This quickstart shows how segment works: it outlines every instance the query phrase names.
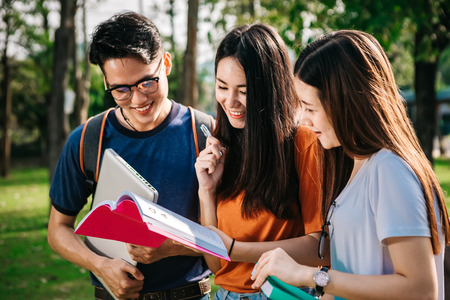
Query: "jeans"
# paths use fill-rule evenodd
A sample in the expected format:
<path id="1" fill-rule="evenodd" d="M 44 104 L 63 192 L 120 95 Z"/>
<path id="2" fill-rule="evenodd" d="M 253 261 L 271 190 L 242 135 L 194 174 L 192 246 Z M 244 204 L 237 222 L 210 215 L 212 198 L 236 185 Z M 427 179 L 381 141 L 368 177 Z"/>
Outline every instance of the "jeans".
<path id="1" fill-rule="evenodd" d="M 263 294 L 258 292 L 254 293 L 239 293 L 231 292 L 226 290 L 221 287 L 217 292 L 216 292 L 214 300 L 265 300 L 269 299 Z"/>
<path id="2" fill-rule="evenodd" d="M 200 297 L 196 298 L 192 298 L 191 300 L 210 300 L 210 293 L 208 293 Z M 114 300 L 114 298 L 108 294 L 108 298 L 104 299 L 105 300 Z M 95 298 L 93 299 L 97 299 L 99 298 Z"/>

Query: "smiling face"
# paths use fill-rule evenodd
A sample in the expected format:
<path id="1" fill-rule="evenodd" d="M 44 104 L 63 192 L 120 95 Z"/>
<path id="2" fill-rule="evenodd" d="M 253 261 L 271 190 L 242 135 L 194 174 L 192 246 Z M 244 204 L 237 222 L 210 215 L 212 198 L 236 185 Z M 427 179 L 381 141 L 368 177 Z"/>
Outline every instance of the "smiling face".
<path id="1" fill-rule="evenodd" d="M 235 128 L 241 129 L 245 127 L 246 113 L 246 94 L 247 90 L 246 83 L 246 78 L 244 70 L 239 61 L 232 57 L 226 57 L 218 62 L 216 76 L 216 98 L 226 114 L 231 125 Z"/>
<path id="2" fill-rule="evenodd" d="M 146 64 L 135 58 L 110 59 L 104 62 L 103 68 L 107 85 L 112 88 L 122 85 L 133 85 L 144 79 L 159 77 L 158 87 L 157 91 L 151 94 L 144 94 L 136 87 L 132 87 L 132 94 L 130 98 L 126 100 L 116 102 L 123 110 L 125 115 L 138 131 L 145 131 L 153 129 L 161 123 L 169 113 L 171 108 L 171 102 L 167 99 L 168 87 L 167 76 L 170 72 L 171 65 L 170 54 L 165 53 L 162 58 L 160 56 L 151 63 Z M 115 112 L 119 120 L 125 127 L 130 128 L 118 111 Z"/>
<path id="3" fill-rule="evenodd" d="M 302 104 L 301 117 L 301 121 L 302 125 L 308 126 L 315 134 L 325 149 L 329 149 L 340 146 L 340 143 L 336 135 L 333 127 L 328 118 L 319 98 L 319 90 L 316 88 L 305 83 L 296 77 L 294 81 L 297 93 Z"/>

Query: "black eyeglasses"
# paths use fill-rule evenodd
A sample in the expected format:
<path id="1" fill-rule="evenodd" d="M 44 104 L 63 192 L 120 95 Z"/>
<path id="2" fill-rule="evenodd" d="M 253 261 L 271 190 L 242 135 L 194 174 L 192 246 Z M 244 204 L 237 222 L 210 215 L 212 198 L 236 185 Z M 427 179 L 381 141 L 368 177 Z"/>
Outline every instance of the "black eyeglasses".
<path id="1" fill-rule="evenodd" d="M 326 253 L 327 253 L 328 249 L 327 245 L 326 240 L 329 234 L 326 230 L 326 228 L 332 223 L 330 222 L 332 215 L 333 215 L 336 204 L 335 200 L 333 200 L 327 210 L 326 219 L 325 223 L 323 224 L 318 247 L 318 255 L 320 259 L 324 259 Z"/>
<path id="2" fill-rule="evenodd" d="M 143 79 L 139 81 L 133 85 L 121 85 L 105 90 L 107 93 L 111 94 L 113 98 L 117 101 L 124 101 L 129 99 L 132 95 L 132 87 L 136 87 L 144 94 L 151 94 L 155 93 L 158 89 L 158 84 L 160 77 L 154 77 L 153 78 Z M 158 69 L 158 76 L 160 74 L 162 67 L 162 63 L 163 59 L 161 59 L 160 65 Z"/>

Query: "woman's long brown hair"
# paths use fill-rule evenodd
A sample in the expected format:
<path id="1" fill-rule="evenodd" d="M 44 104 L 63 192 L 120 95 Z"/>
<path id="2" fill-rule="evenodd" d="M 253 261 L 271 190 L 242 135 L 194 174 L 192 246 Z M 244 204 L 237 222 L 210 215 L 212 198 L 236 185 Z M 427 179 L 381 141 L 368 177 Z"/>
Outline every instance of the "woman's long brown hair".
<path id="1" fill-rule="evenodd" d="M 278 34 L 272 27 L 262 24 L 238 26 L 228 33 L 219 46 L 216 55 L 215 62 L 216 70 L 219 63 L 223 58 L 231 57 L 237 60 L 245 71 L 247 91 L 246 98 L 246 114 L 245 127 L 241 129 L 233 128 L 221 106 L 217 105 L 216 129 L 213 134 L 227 147 L 227 153 L 224 164 L 224 171 L 216 192 L 220 202 L 237 196 L 243 193 L 242 212 L 245 217 L 255 217 L 260 211 L 265 210 L 269 211 L 279 218 L 290 218 L 294 216 L 293 208 L 298 205 L 298 179 L 295 168 L 294 159 L 294 138 L 296 130 L 296 115 L 298 111 L 299 103 L 294 86 L 292 69 L 286 45 Z"/>
<path id="2" fill-rule="evenodd" d="M 445 244 L 448 245 L 450 240 L 449 221 L 443 193 L 432 166 L 424 154 L 411 122 L 407 115 L 405 103 L 399 93 L 388 58 L 377 40 L 367 33 L 351 30 L 343 30 L 331 33 L 308 45 L 302 52 L 295 65 L 294 72 L 299 79 L 319 90 L 319 98 L 342 146 L 338 149 L 324 150 L 324 180 L 323 189 L 324 209 L 342 191 L 353 167 L 353 158 L 362 158 L 370 156 L 383 148 L 389 149 L 404 160 L 412 169 L 421 183 L 425 200 L 434 254 L 440 253 L 440 243 L 434 207 L 434 194 L 438 200 L 442 232 L 445 238 Z"/>

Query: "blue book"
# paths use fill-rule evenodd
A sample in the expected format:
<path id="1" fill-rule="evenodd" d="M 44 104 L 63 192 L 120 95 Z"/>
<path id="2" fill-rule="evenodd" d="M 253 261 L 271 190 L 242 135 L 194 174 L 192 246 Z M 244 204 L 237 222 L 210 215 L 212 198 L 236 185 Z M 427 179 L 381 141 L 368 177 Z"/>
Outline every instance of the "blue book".
<path id="1" fill-rule="evenodd" d="M 272 300 L 317 300 L 317 298 L 304 291 L 300 288 L 285 283 L 277 278 L 273 276 L 268 276 L 266 280 L 261 287 L 261 290 L 266 296 Z"/>

